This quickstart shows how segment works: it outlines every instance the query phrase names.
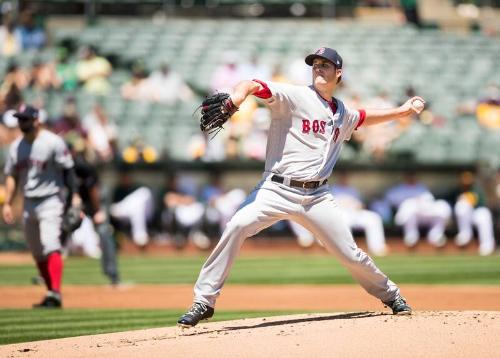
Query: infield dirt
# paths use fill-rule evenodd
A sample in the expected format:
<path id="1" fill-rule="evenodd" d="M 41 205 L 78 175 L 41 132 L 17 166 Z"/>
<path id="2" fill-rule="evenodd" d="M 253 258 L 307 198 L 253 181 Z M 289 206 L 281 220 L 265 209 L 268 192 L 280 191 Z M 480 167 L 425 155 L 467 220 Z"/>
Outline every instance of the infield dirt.
<path id="1" fill-rule="evenodd" d="M 412 316 L 396 316 L 379 312 L 362 312 L 311 314 L 208 323 L 200 323 L 196 328 L 187 330 L 176 327 L 162 328 L 43 341 L 0 346 L 0 356 L 5 357 L 145 357 L 202 357 L 206 358 L 239 357 L 408 357 L 497 357 L 500 350 L 500 312 L 419 311 Z"/>

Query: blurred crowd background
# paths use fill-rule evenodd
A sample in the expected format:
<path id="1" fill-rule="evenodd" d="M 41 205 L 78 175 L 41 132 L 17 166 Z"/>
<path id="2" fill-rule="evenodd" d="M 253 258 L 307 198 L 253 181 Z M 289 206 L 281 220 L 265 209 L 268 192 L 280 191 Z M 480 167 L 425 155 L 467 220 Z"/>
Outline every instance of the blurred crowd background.
<path id="1" fill-rule="evenodd" d="M 205 94 L 229 91 L 242 78 L 309 84 L 311 76 L 303 57 L 312 50 L 323 45 L 336 48 L 345 60 L 342 88 L 337 96 L 354 108 L 380 108 L 396 106 L 415 93 L 428 100 L 425 112 L 403 121 L 360 129 L 344 147 L 338 170 L 329 182 L 343 191 L 345 208 L 356 218 L 369 211 L 368 217 L 350 226 L 361 236 L 374 237 L 370 252 L 381 255 L 388 253 L 385 241 L 402 240 L 411 249 L 423 235 L 437 248 L 449 241 L 465 247 L 474 236 L 480 239 L 479 254 L 494 254 L 500 227 L 500 1 L 405 0 L 395 1 L 270 0 L 258 2 L 232 0 L 128 1 L 113 0 L 27 1 L 0 1 L 0 138 L 3 166 L 5 149 L 20 133 L 13 113 L 24 102 L 41 109 L 43 126 L 64 137 L 77 157 L 99 171 L 106 194 L 105 198 L 117 236 L 144 249 L 155 242 L 181 249 L 190 244 L 205 250 L 215 243 L 221 229 L 260 178 L 270 120 L 268 110 L 256 100 L 248 100 L 222 132 L 211 140 L 200 132 L 196 111 Z M 261 235 L 295 238 L 306 248 L 315 243 L 302 229 L 290 223 L 278 223 Z M 87 255 L 99 256 L 98 240 L 92 240 L 92 223 L 73 239 Z M 21 231 L 2 226 L 0 249 L 22 249 Z M 4 192 L 0 186 L 0 203 Z"/>

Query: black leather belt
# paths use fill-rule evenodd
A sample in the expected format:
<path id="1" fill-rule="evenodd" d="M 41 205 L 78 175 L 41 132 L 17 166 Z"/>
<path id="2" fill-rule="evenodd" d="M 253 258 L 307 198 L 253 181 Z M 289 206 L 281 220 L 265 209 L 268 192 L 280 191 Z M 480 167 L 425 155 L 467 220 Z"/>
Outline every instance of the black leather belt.
<path id="1" fill-rule="evenodd" d="M 290 185 L 288 186 L 309 189 L 314 189 L 327 183 L 328 179 L 326 179 L 322 181 L 309 181 L 307 182 L 299 181 L 291 179 L 290 181 Z M 285 182 L 285 178 L 281 176 L 276 175 L 272 175 L 270 179 L 271 181 L 283 184 Z"/>

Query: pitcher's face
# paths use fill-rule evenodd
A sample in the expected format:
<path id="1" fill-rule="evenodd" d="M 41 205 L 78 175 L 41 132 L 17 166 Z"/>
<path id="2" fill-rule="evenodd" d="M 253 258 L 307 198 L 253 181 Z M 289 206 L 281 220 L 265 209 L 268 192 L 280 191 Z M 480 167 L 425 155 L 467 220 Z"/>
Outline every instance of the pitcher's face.
<path id="1" fill-rule="evenodd" d="M 342 75 L 342 69 L 337 69 L 333 63 L 325 59 L 317 58 L 313 62 L 312 68 L 313 80 L 313 84 L 317 86 L 318 85 L 325 85 L 333 83 L 337 83 L 338 78 Z"/>

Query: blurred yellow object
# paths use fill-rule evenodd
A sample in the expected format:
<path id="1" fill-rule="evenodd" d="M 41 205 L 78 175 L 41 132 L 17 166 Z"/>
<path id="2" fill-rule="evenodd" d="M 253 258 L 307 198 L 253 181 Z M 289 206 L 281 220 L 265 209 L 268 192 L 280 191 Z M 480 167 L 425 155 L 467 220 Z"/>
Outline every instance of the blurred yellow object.
<path id="1" fill-rule="evenodd" d="M 488 128 L 493 128 L 500 129 L 500 106 L 486 103 L 482 103 L 477 106 L 476 114 L 480 124 Z"/>
<path id="2" fill-rule="evenodd" d="M 466 192 L 462 194 L 461 193 L 459 200 L 463 200 L 469 203 L 472 207 L 476 207 L 476 206 L 478 203 L 478 195 L 472 192 Z"/>
<path id="3" fill-rule="evenodd" d="M 156 150 L 152 147 L 148 146 L 146 146 L 143 151 L 142 155 L 145 162 L 149 163 L 153 163 L 154 162 L 158 159 L 158 155 Z"/>
<path id="4" fill-rule="evenodd" d="M 123 160 L 128 163 L 133 163 L 137 162 L 139 155 L 139 154 L 136 148 L 132 147 L 128 147 L 124 149 L 122 153 Z"/>
<path id="5" fill-rule="evenodd" d="M 6 195 L 5 186 L 1 185 L 0 185 L 0 205 L 3 205 L 5 203 L 5 199 Z"/>

